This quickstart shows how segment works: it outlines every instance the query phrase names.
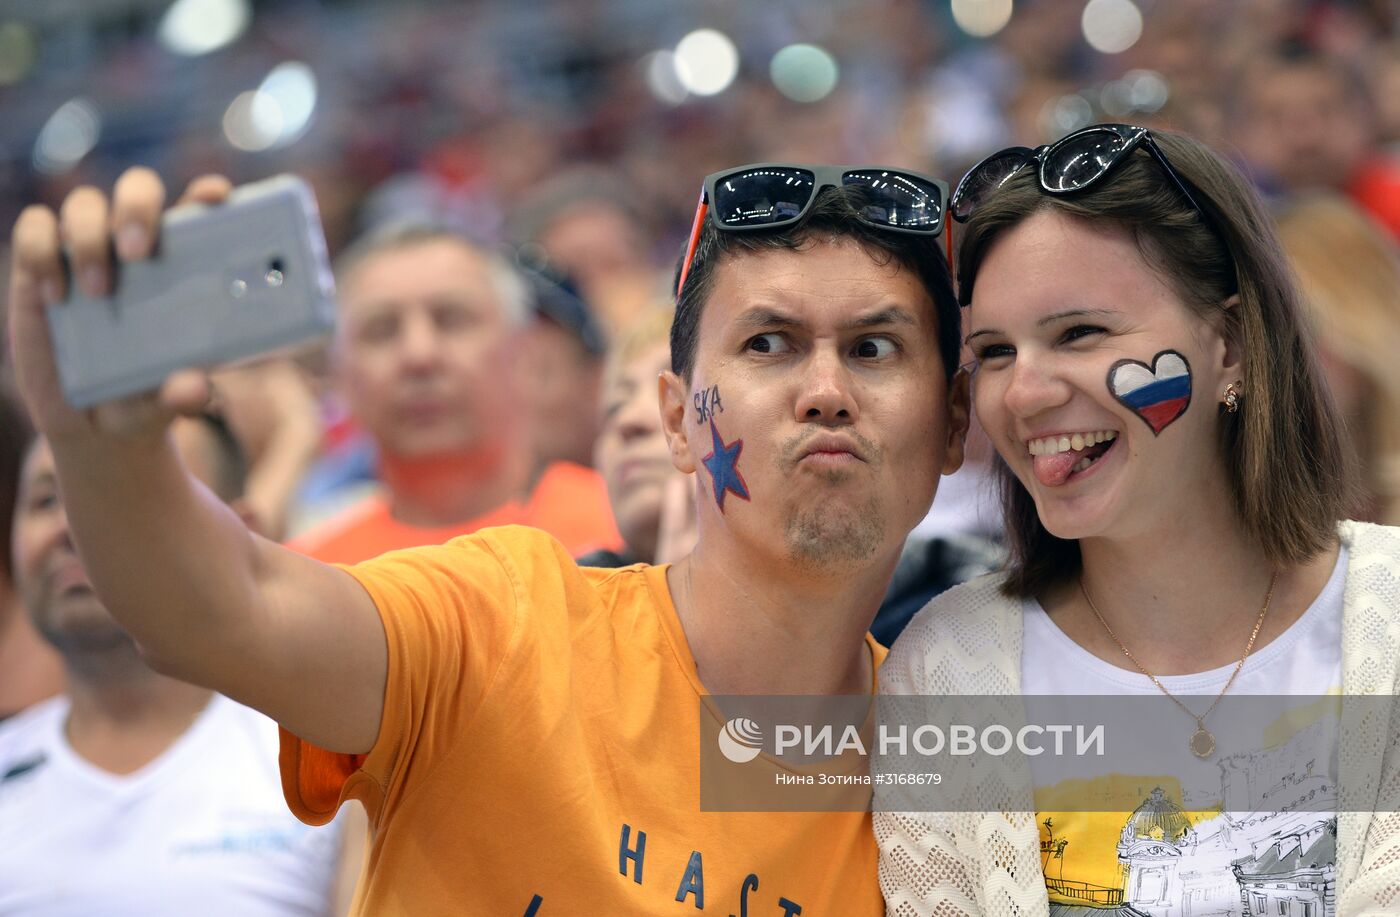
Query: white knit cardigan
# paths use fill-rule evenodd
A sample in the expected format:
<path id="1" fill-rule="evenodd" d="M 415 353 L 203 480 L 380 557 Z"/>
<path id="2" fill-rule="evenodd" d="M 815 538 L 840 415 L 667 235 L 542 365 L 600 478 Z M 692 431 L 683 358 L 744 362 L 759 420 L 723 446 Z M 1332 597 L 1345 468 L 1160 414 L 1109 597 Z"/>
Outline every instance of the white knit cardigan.
<path id="1" fill-rule="evenodd" d="M 1025 786 L 1009 789 L 984 812 L 876 812 L 873 823 L 880 850 L 880 879 L 889 917 L 1033 917 L 1050 913 L 1039 852 L 1039 834 L 1028 778 Z M 880 691 L 892 694 L 1019 696 L 1023 637 L 1022 603 L 1000 594 L 995 573 L 960 586 L 936 598 L 911 621 L 880 670 Z M 1400 913 L 1400 702 L 1369 706 L 1370 715 L 1349 717 L 1344 707 L 1340 759 L 1337 870 L 1337 917 Z M 1343 695 L 1395 696 L 1400 690 L 1400 529 L 1345 521 L 1337 531 L 1349 554 L 1343 601 Z"/>

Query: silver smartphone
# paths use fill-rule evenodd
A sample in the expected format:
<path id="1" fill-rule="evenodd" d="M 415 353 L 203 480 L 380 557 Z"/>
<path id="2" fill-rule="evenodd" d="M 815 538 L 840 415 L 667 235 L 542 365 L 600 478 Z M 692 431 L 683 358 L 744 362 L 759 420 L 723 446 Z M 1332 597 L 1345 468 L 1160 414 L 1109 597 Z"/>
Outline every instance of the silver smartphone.
<path id="1" fill-rule="evenodd" d="M 335 325 L 334 283 L 314 195 L 307 182 L 293 175 L 282 175 L 235 189 L 225 203 L 216 206 L 190 205 L 171 209 L 162 219 L 155 254 L 148 260 L 128 264 L 115 261 L 111 296 L 95 299 L 84 296 L 72 283 L 68 300 L 48 307 L 47 315 L 64 396 L 73 407 L 83 408 L 126 395 L 154 389 L 173 371 L 189 367 L 212 367 L 327 336 Z"/>

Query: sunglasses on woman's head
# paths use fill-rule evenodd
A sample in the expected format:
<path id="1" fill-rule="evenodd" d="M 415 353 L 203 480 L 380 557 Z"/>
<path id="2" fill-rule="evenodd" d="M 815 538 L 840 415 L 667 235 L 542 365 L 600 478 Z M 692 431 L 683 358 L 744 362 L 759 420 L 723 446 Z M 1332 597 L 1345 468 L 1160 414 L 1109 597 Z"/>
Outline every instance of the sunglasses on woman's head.
<path id="1" fill-rule="evenodd" d="M 1143 148 L 1151 155 L 1207 226 L 1216 227 L 1194 197 L 1146 128 L 1120 124 L 1097 124 L 1076 131 L 1053 143 L 1036 148 L 1012 147 L 994 153 L 973 166 L 958 184 L 951 201 L 950 211 L 955 221 L 964 222 L 1008 179 L 1029 165 L 1037 164 L 1040 187 L 1049 194 L 1069 194 L 1087 189 L 1121 164 L 1138 148 Z"/>
<path id="2" fill-rule="evenodd" d="M 938 235 L 944 228 L 947 183 L 912 171 L 875 167 L 819 166 L 768 163 L 748 165 L 713 173 L 705 178 L 676 292 L 678 298 L 689 273 L 707 215 L 717 229 L 737 232 L 780 229 L 803 219 L 822 188 L 854 186 L 861 188 L 863 201 L 856 214 L 862 222 L 882 230 L 932 236 Z"/>

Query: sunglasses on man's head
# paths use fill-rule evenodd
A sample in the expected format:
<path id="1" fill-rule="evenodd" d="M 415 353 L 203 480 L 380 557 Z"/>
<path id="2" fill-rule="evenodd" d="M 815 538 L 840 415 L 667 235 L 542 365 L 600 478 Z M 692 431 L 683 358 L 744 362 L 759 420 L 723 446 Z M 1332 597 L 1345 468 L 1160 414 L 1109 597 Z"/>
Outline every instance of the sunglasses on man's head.
<path id="1" fill-rule="evenodd" d="M 862 202 L 856 214 L 859 220 L 881 230 L 935 236 L 944 230 L 947 183 L 913 171 L 875 167 L 818 166 L 767 163 L 747 165 L 710 174 L 705 178 L 676 291 L 677 298 L 685 284 L 707 215 L 717 229 L 736 232 L 778 229 L 799 222 L 811 207 L 821 188 L 856 186 L 862 190 Z"/>
<path id="2" fill-rule="evenodd" d="M 1049 194 L 1067 194 L 1087 189 L 1121 164 L 1139 147 L 1150 154 L 1208 227 L 1214 225 L 1146 128 L 1121 124 L 1097 124 L 1078 130 L 1051 144 L 1035 148 L 1011 147 L 992 154 L 972 167 L 958 184 L 951 201 L 950 211 L 955 220 L 965 223 L 995 191 L 1010 178 L 1028 166 L 1037 164 L 1040 187 Z"/>

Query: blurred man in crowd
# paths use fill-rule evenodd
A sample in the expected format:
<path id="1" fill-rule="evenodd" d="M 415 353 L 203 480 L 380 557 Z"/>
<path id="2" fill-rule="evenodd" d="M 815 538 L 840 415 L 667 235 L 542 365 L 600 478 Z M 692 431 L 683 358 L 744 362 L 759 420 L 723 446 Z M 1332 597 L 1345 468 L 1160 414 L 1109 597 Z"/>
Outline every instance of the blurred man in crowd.
<path id="1" fill-rule="evenodd" d="M 529 331 L 527 383 L 522 392 L 529 407 L 532 445 L 537 476 L 545 473 L 554 464 L 561 461 L 587 467 L 594 465 L 594 447 L 599 431 L 598 407 L 606 346 L 605 335 L 586 304 L 566 280 L 530 270 L 526 275 L 533 287 L 535 320 Z"/>
<path id="2" fill-rule="evenodd" d="M 28 419 L 18 401 L 6 391 L 0 389 L 0 722 L 34 703 L 57 694 L 63 687 L 62 665 L 56 651 L 41 639 L 21 607 L 13 587 L 14 581 L 10 550 L 11 532 L 9 520 L 13 518 L 16 501 L 20 467 L 32 433 Z"/>
<path id="3" fill-rule="evenodd" d="M 1272 54 L 1247 66 L 1233 100 L 1235 139 L 1257 181 L 1267 191 L 1290 194 L 1310 190 L 1333 189 L 1346 194 L 1390 230 L 1393 236 L 1400 239 L 1400 161 L 1378 147 L 1377 110 L 1366 83 L 1346 62 L 1303 50 Z"/>
<path id="4" fill-rule="evenodd" d="M 397 548 L 436 543 L 489 526 L 524 523 L 551 533 L 575 554 L 618 544 L 602 480 L 591 470 L 558 461 L 535 475 L 528 387 L 531 310 L 528 286 L 509 264 L 452 233 L 429 226 L 387 228 L 358 242 L 342 256 L 339 273 L 340 324 L 333 357 L 335 378 L 350 411 L 375 444 L 382 492 L 297 538 L 293 546 L 323 561 L 357 562 Z"/>
<path id="5" fill-rule="evenodd" d="M 636 189 L 617 173 L 603 166 L 577 166 L 561 172 L 532 191 L 513 213 L 510 231 L 512 238 L 550 271 L 571 279 L 608 334 L 617 333 L 650 307 L 663 287 L 662 280 L 650 258 L 652 253 L 646 222 L 626 202 L 636 200 Z"/>
<path id="6" fill-rule="evenodd" d="M 37 441 L 24 461 L 13 525 L 15 578 L 24 606 L 40 633 L 61 653 L 68 686 L 66 695 L 40 703 L 0 727 L 0 915 L 233 915 L 261 917 L 327 915 L 340 835 L 338 828 L 309 829 L 287 814 L 278 787 L 276 727 L 267 717 L 211 691 L 161 675 L 149 668 L 135 644 L 96 597 L 71 542 L 48 443 Z M 237 501 L 245 473 L 238 447 L 220 420 L 193 419 L 177 422 L 173 438 L 189 472 L 225 501 Z"/>

